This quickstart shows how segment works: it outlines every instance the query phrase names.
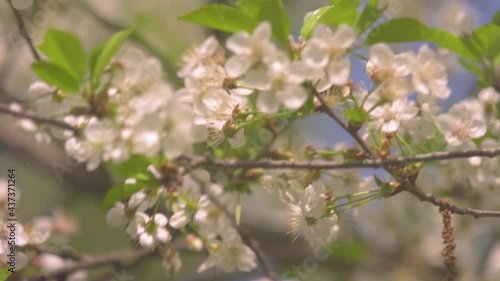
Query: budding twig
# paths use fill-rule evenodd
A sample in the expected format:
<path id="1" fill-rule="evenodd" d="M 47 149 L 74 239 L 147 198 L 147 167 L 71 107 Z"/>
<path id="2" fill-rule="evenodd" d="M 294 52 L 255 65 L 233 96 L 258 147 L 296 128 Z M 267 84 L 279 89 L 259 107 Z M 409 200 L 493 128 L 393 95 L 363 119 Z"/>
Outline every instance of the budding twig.
<path id="1" fill-rule="evenodd" d="M 164 69 L 167 73 L 171 82 L 175 82 L 177 84 L 181 83 L 180 82 L 176 74 L 176 67 L 175 63 L 171 62 L 171 59 L 163 52 L 152 44 L 142 35 L 141 36 L 138 32 L 134 32 L 131 34 L 131 38 L 145 49 L 152 55 L 158 58 L 160 58 Z M 115 22 L 107 18 L 93 7 L 85 1 L 75 1 L 75 5 L 76 4 L 85 12 L 91 16 L 100 23 L 107 28 L 114 31 L 119 31 L 127 28 L 127 26 L 117 22 Z"/>
<path id="2" fill-rule="evenodd" d="M 256 161 L 245 161 L 221 159 L 217 159 L 206 157 L 191 157 L 183 156 L 182 159 L 188 159 L 197 166 L 204 165 L 213 165 L 228 168 L 244 168 L 287 169 L 291 168 L 296 169 L 319 170 L 337 170 L 342 169 L 373 168 L 396 167 L 412 163 L 465 158 L 476 157 L 488 157 L 492 158 L 500 155 L 500 148 L 495 148 L 491 149 L 486 149 L 462 151 L 444 152 L 437 152 L 417 155 L 410 157 L 402 157 L 382 159 L 370 159 L 361 161 L 342 163 L 331 161 L 320 160 L 302 161 L 282 161 L 278 160 Z"/>
<path id="3" fill-rule="evenodd" d="M 439 199 L 433 194 L 424 192 L 417 186 L 407 179 L 402 179 L 396 175 L 393 171 L 386 166 L 382 166 L 385 170 L 399 181 L 401 182 L 403 190 L 407 191 L 422 201 L 426 201 L 435 205 L 441 208 L 446 207 L 454 214 L 475 216 L 475 218 L 484 217 L 500 217 L 500 211 L 492 211 L 458 207 L 452 204 L 448 204 L 444 201 Z M 375 155 L 368 147 L 365 142 L 361 139 L 357 133 L 349 129 L 347 125 L 343 123 L 327 105 L 318 92 L 313 89 L 315 95 L 321 103 L 323 110 L 338 124 L 348 133 L 349 133 L 364 150 L 369 155 Z M 449 152 L 447 153 L 454 156 L 448 158 L 440 152 L 438 157 L 431 160 L 439 160 L 458 158 L 462 158 L 464 157 L 459 157 L 460 152 Z M 487 152 L 483 155 L 475 155 L 475 156 L 483 156 L 494 157 L 498 155 L 499 148 L 497 148 Z M 472 157 L 474 156 L 465 154 L 464 158 Z M 430 161 L 432 157 L 428 155 L 429 158 L 423 157 Z M 409 157 L 411 159 L 419 156 Z M 415 162 L 421 162 L 421 160 Z M 482 154 L 482 152 L 477 153 Z M 468 153 L 475 154 L 470 152 Z"/>
<path id="4" fill-rule="evenodd" d="M 74 132 L 78 132 L 76 128 L 66 123 L 51 119 L 44 118 L 29 114 L 10 110 L 10 109 L 3 107 L 0 106 L 0 113 L 7 114 L 16 117 L 28 119 L 36 122 L 41 123 L 47 124 L 56 127 L 67 130 L 70 130 Z"/>
<path id="5" fill-rule="evenodd" d="M 211 202 L 213 202 L 224 214 L 228 219 L 232 227 L 236 229 L 241 238 L 243 243 L 249 247 L 255 254 L 258 262 L 265 276 L 271 281 L 279 281 L 275 275 L 270 268 L 270 267 L 264 257 L 264 255 L 260 248 L 256 244 L 254 238 L 249 234 L 244 231 L 238 224 L 235 218 L 223 204 L 212 194 L 203 188 L 202 192 L 208 196 Z M 193 176 L 197 181 L 196 177 Z"/>
<path id="6" fill-rule="evenodd" d="M 76 271 L 84 269 L 88 269 L 96 267 L 108 265 L 121 265 L 126 266 L 133 265 L 137 263 L 142 259 L 148 256 L 155 254 L 155 251 L 148 249 L 130 249 L 99 255 L 93 256 L 89 256 L 76 263 L 56 271 L 39 275 L 28 279 L 28 281 L 43 281 L 55 279 L 63 277 Z"/>
<path id="7" fill-rule="evenodd" d="M 35 47 L 31 37 L 22 18 L 22 16 L 20 12 L 14 8 L 13 3 L 12 5 L 12 0 L 7 0 L 8 3 L 14 15 L 20 32 L 22 36 L 26 41 L 27 42 L 33 56 L 34 56 L 35 60 L 41 60 L 41 57 Z"/>
<path id="8" fill-rule="evenodd" d="M 451 212 L 448 208 L 452 206 L 451 200 L 445 198 L 444 202 L 444 206 L 440 207 L 439 211 L 442 216 L 443 220 L 443 229 L 441 237 L 443 238 L 443 242 L 445 246 L 442 252 L 442 254 L 447 271 L 446 277 L 445 281 L 454 281 L 457 275 L 455 250 L 456 246 L 453 225 L 452 227 L 451 220 Z"/>
<path id="9" fill-rule="evenodd" d="M 371 155 L 372 155 L 372 151 L 371 150 L 356 132 L 350 129 L 337 115 L 327 104 L 321 96 L 319 92 L 318 92 L 314 89 L 312 89 L 315 96 L 320 102 L 321 104 L 321 110 L 328 115 L 352 137 L 361 147 L 366 154 Z"/>

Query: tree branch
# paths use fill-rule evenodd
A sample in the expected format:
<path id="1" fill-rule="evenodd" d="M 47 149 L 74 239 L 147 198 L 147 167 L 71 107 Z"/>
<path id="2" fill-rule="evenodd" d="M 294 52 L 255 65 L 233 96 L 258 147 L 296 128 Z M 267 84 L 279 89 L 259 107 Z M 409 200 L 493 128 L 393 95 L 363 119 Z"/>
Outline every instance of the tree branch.
<path id="1" fill-rule="evenodd" d="M 256 255 L 257 260 L 263 272 L 268 279 L 272 281 L 278 281 L 277 277 L 273 273 L 265 259 L 264 255 L 261 250 L 256 244 L 254 238 L 249 234 L 244 231 L 238 224 L 235 218 L 219 200 L 209 192 L 203 188 L 203 193 L 207 195 L 212 202 L 223 212 L 230 222 L 231 226 L 236 229 L 242 240 L 244 244 L 248 246 Z"/>
<path id="2" fill-rule="evenodd" d="M 57 248 L 45 246 L 39 245 L 41 246 L 32 246 L 20 247 L 20 249 L 25 250 L 32 250 L 36 252 L 38 254 L 50 254 L 58 256 L 62 258 L 68 258 L 74 260 L 82 260 L 87 259 L 90 257 L 88 255 L 82 254 L 69 247 L 64 246 L 60 248 Z"/>
<path id="3" fill-rule="evenodd" d="M 41 60 L 41 57 L 36 49 L 27 29 L 26 28 L 24 21 L 23 21 L 21 13 L 13 7 L 12 0 L 6 0 L 11 8 L 12 11 L 14 15 L 20 32 L 22 36 L 26 41 L 27 42 L 32 54 L 37 61 Z"/>
<path id="4" fill-rule="evenodd" d="M 356 131 L 352 129 L 342 121 L 332 109 L 330 109 L 328 105 L 321 96 L 321 94 L 313 88 L 312 89 L 314 94 L 316 98 L 320 101 L 321 107 L 320 106 L 321 111 L 327 114 L 328 115 L 340 126 L 348 133 L 349 133 L 354 140 L 360 145 L 364 152 L 370 156 L 372 155 L 372 151 L 371 150 L 361 138 L 357 133 Z"/>
<path id="5" fill-rule="evenodd" d="M 181 82 L 175 73 L 177 73 L 175 64 L 171 62 L 169 58 L 160 50 L 154 46 L 143 36 L 136 31 L 131 34 L 131 38 L 145 49 L 152 55 L 156 57 L 161 59 L 164 69 L 168 75 L 169 79 L 173 82 L 177 84 Z M 94 18 L 100 23 L 109 29 L 115 31 L 119 31 L 123 30 L 128 27 L 120 23 L 114 22 L 110 20 L 100 13 L 93 7 L 85 1 L 76 1 L 75 3 L 85 12 L 90 15 Z"/>
<path id="6" fill-rule="evenodd" d="M 7 108 L 0 106 L 0 113 L 2 113 L 10 115 L 16 117 L 28 119 L 33 121 L 50 125 L 63 129 L 68 130 L 70 130 L 74 132 L 77 132 L 77 128 L 74 127 L 68 124 L 55 120 L 51 119 L 43 118 L 33 115 L 20 112 L 13 111 Z"/>
<path id="7" fill-rule="evenodd" d="M 155 252 L 148 249 L 130 249 L 99 255 L 93 256 L 89 256 L 76 263 L 53 272 L 41 274 L 41 275 L 28 279 L 28 281 L 44 281 L 52 279 L 56 279 L 67 275 L 79 270 L 87 269 L 107 265 L 113 265 L 128 266 L 133 265 L 137 263 L 142 259 L 148 256 L 155 254 Z"/>
<path id="8" fill-rule="evenodd" d="M 367 168 L 379 168 L 403 166 L 407 164 L 419 162 L 425 162 L 441 160 L 457 159 L 475 157 L 488 157 L 492 158 L 500 155 L 500 146 L 499 148 L 476 150 L 445 152 L 436 152 L 427 154 L 423 154 L 410 157 L 402 157 L 383 159 L 371 159 L 362 161 L 342 163 L 321 160 L 301 161 L 280 161 L 276 160 L 260 161 L 242 161 L 236 160 L 216 159 L 208 157 L 190 157 L 184 156 L 180 159 L 190 160 L 193 166 L 213 165 L 226 168 L 244 168 L 248 169 L 255 168 L 278 169 L 286 169 L 290 168 L 297 169 L 320 170 L 335 170 L 344 169 Z"/>
<path id="9" fill-rule="evenodd" d="M 470 215 L 476 218 L 483 217 L 500 217 L 500 211 L 491 211 L 468 208 L 457 207 L 457 206 L 445 201 L 438 199 L 434 194 L 423 192 L 418 186 L 406 179 L 398 177 L 394 172 L 386 166 L 382 166 L 386 172 L 387 172 L 402 184 L 403 189 L 423 201 L 431 203 L 438 207 L 450 210 L 452 213 L 462 215 Z M 320 100 L 323 110 L 338 124 L 352 136 L 360 146 L 364 149 L 366 153 L 373 157 L 376 156 L 356 132 L 352 130 L 339 119 L 336 115 L 327 105 L 316 90 L 312 89 L 314 91 L 314 95 Z M 493 157 L 499 155 L 500 148 L 497 148 L 485 153 L 476 151 L 464 152 L 466 157 L 482 156 Z M 438 157 L 433 160 L 440 160 L 457 158 L 461 158 L 457 152 L 449 152 L 454 157 L 448 158 L 442 153 L 438 153 Z M 429 154 L 427 160 L 431 160 L 432 156 Z M 384 161 L 379 158 L 375 161 Z M 415 158 L 416 157 L 411 157 L 408 159 Z M 474 155 L 476 153 L 479 155 Z M 420 160 L 415 162 L 420 162 Z"/>
<path id="10" fill-rule="evenodd" d="M 427 193 L 414 184 L 407 181 L 402 181 L 403 189 L 409 192 L 416 197 L 423 201 L 431 203 L 441 208 L 448 209 L 451 213 L 461 215 L 468 215 L 472 216 L 476 218 L 485 217 L 500 217 L 500 211 L 488 210 L 484 210 L 468 208 L 459 207 L 455 205 L 444 200 L 439 199 L 431 193 Z"/>

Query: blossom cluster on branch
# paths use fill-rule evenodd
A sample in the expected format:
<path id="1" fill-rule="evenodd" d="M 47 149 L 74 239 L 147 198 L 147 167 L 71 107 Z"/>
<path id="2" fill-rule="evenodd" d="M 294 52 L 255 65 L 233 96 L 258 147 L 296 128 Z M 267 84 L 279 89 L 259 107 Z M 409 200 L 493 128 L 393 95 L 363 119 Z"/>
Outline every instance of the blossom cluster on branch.
<path id="1" fill-rule="evenodd" d="M 164 251 L 164 268 L 171 273 L 179 272 L 182 262 L 180 255 L 169 247 L 174 237 L 184 237 L 192 251 L 207 251 L 210 255 L 199 267 L 200 272 L 216 266 L 226 272 L 253 270 L 260 262 L 256 248 L 247 242 L 239 227 L 242 209 L 240 197 L 257 189 L 267 192 L 271 208 L 288 212 L 291 241 L 303 236 L 311 246 L 325 246 L 335 241 L 342 230 L 339 216 L 375 199 L 392 197 L 401 191 L 400 177 L 427 190 L 452 189 L 462 177 L 464 188 L 472 188 L 482 209 L 495 208 L 498 203 L 493 195 L 500 184 L 500 158 L 467 157 L 428 164 L 415 161 L 388 168 L 381 165 L 392 175 L 397 175 L 396 181 L 365 177 L 358 170 L 276 169 L 197 165 L 188 159 L 195 155 L 219 159 L 254 161 L 279 160 L 287 162 L 322 160 L 342 164 L 417 156 L 421 154 L 443 151 L 455 152 L 498 148 L 500 136 L 500 94 L 491 87 L 481 89 L 476 98 L 464 99 L 445 111 L 439 104 L 451 95 L 445 65 L 437 58 L 436 50 L 425 44 L 417 52 L 411 51 L 396 54 L 385 42 L 371 45 L 367 58 L 357 53 L 358 31 L 345 23 L 333 28 L 318 23 L 308 39 L 291 40 L 287 46 L 280 46 L 273 39 L 273 25 L 264 21 L 251 32 L 238 32 L 229 37 L 224 45 L 211 36 L 184 55 L 178 77 L 184 80 L 183 88 L 175 89 L 163 75 L 161 63 L 135 48 L 127 48 L 111 61 L 97 82 L 93 80 L 76 95 L 45 82 L 34 82 L 29 89 L 33 102 L 29 107 L 13 104 L 9 108 L 20 116 L 36 116 L 66 125 L 56 126 L 31 118 L 21 118 L 17 125 L 34 134 L 38 141 L 62 140 L 67 154 L 78 162 L 85 163 L 88 170 L 93 170 L 103 163 L 113 167 L 140 166 L 141 170 L 128 174 L 124 183 L 111 189 L 104 200 L 109 225 L 124 230 L 139 247 Z M 338 143 L 330 149 L 321 149 L 289 139 L 279 147 L 273 146 L 280 133 L 269 129 L 278 120 L 293 121 L 324 112 L 325 108 L 335 116 L 342 116 L 341 123 L 350 135 L 359 136 L 357 145 Z M 18 246 L 37 246 L 47 241 L 56 224 L 55 219 L 34 220 L 28 232 L 17 233 Z M 351 79 L 354 56 L 361 57 L 371 84 L 368 88 Z M 263 132 L 275 134 L 261 150 L 254 146 L 254 140 Z M 6 248 L 3 234 L 0 249 Z"/>

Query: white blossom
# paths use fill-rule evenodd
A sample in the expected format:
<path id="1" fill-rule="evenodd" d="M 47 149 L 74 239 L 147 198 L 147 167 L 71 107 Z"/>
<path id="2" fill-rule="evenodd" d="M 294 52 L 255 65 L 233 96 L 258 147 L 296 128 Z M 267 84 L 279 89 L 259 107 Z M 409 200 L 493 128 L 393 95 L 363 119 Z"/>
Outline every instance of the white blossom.
<path id="1" fill-rule="evenodd" d="M 325 187 L 321 182 L 316 182 L 306 188 L 298 203 L 289 205 L 290 212 L 292 217 L 291 224 L 292 228 L 291 232 L 295 240 L 302 234 L 311 246 L 320 245 L 325 245 L 334 241 L 338 236 L 339 229 L 336 214 L 326 214 Z"/>
<path id="2" fill-rule="evenodd" d="M 408 103 L 406 99 L 399 99 L 389 103 L 383 104 L 377 107 L 370 112 L 370 116 L 374 117 L 374 122 L 380 124 L 381 130 L 387 133 L 391 132 L 395 132 L 400 126 L 403 121 L 411 120 L 413 118 L 418 114 L 418 108 L 412 104 Z"/>
<path id="3" fill-rule="evenodd" d="M 151 217 L 146 214 L 141 212 L 137 212 L 133 220 L 129 224 L 127 228 L 127 232 L 132 238 L 137 239 L 138 243 L 143 247 L 148 248 L 153 248 L 156 244 L 161 243 L 166 243 L 170 241 L 172 237 L 166 228 L 168 221 L 167 217 L 159 212 Z"/>
<path id="4" fill-rule="evenodd" d="M 293 110 L 299 109 L 307 101 L 308 95 L 306 91 L 301 85 L 306 79 L 306 73 L 307 69 L 303 67 L 301 62 L 291 62 L 287 55 L 281 52 L 278 52 L 273 55 L 269 55 L 265 62 L 267 66 L 257 68 L 249 72 L 242 80 L 243 85 L 251 87 L 260 90 L 256 103 L 259 110 L 267 114 L 272 114 L 276 113 L 281 105 Z"/>
<path id="5" fill-rule="evenodd" d="M 395 55 L 394 53 L 388 45 L 384 43 L 377 43 L 371 47 L 369 57 L 366 67 L 367 72 L 371 78 L 381 85 L 377 91 L 381 97 L 387 100 L 392 100 L 404 97 L 410 93 L 413 89 L 410 82 L 407 77 L 411 71 L 409 64 L 407 55 Z"/>
<path id="6" fill-rule="evenodd" d="M 487 130 L 480 104 L 469 100 L 466 100 L 454 105 L 448 114 L 443 114 L 437 117 L 437 124 L 449 145 L 456 146 L 467 140 L 481 137 L 485 134 Z"/>
<path id="7" fill-rule="evenodd" d="M 218 243 L 215 249 L 211 253 L 207 260 L 200 265 L 197 272 L 203 272 L 210 268 L 215 266 L 226 272 L 232 272 L 236 270 L 245 271 L 250 271 L 257 267 L 255 254 L 249 247 L 242 243 L 240 237 L 236 234 L 234 230 L 230 230 L 225 235 L 222 242 Z"/>
<path id="8" fill-rule="evenodd" d="M 254 31 L 252 35 L 245 32 L 240 32 L 236 33 L 229 38 L 226 43 L 227 48 L 235 54 L 226 62 L 225 67 L 228 76 L 232 78 L 236 78 L 241 76 L 247 72 L 250 68 L 261 61 L 266 56 L 273 53 L 276 49 L 271 40 L 272 29 L 270 24 L 267 21 L 259 25 Z"/>
<path id="9" fill-rule="evenodd" d="M 447 86 L 448 82 L 446 68 L 441 62 L 437 60 L 435 52 L 426 45 L 424 45 L 419 50 L 418 54 L 416 55 L 412 52 L 402 54 L 399 56 L 405 56 L 411 69 L 412 75 L 411 79 L 415 90 L 423 95 L 432 95 L 437 98 L 444 99 L 449 98 L 451 91 Z"/>
<path id="10" fill-rule="evenodd" d="M 184 78 L 189 77 L 193 73 L 199 72 L 198 68 L 219 62 L 218 60 L 222 60 L 224 59 L 222 47 L 219 44 L 214 36 L 210 36 L 200 45 L 194 48 L 186 54 L 182 56 L 183 67 L 177 72 L 178 77 Z"/>
<path id="11" fill-rule="evenodd" d="M 349 80 L 351 69 L 351 63 L 349 59 L 344 56 L 346 52 L 352 45 L 356 38 L 356 33 L 352 28 L 342 23 L 333 33 L 331 29 L 319 23 L 313 31 L 312 37 L 307 43 L 302 52 L 302 59 L 307 67 L 317 71 L 319 75 L 317 90 L 322 92 L 334 85 L 339 86 L 346 84 Z"/>

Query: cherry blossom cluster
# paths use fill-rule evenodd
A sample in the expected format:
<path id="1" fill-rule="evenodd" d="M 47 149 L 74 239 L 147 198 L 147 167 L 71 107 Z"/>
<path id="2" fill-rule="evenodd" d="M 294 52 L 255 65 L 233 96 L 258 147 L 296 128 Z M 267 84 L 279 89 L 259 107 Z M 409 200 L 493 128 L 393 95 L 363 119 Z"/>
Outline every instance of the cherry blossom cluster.
<path id="1" fill-rule="evenodd" d="M 49 253 L 45 253 L 37 247 L 44 245 L 63 246 L 69 242 L 71 235 L 77 231 L 78 227 L 78 223 L 61 210 L 57 210 L 50 216 L 39 216 L 32 219 L 28 222 L 15 221 L 15 234 L 13 237 L 8 227 L 10 222 L 6 219 L 10 217 L 7 211 L 7 193 L 8 185 L 6 180 L 0 179 L 0 220 L 0 265 L 5 268 L 9 267 L 9 255 L 14 247 L 15 249 L 15 258 L 16 270 L 20 270 L 30 265 L 38 272 L 45 273 L 56 271 L 74 262 L 71 260 L 66 260 L 56 255 Z M 80 270 L 72 273 L 64 280 L 71 281 L 82 281 L 87 280 L 87 270 Z M 15 196 L 18 203 L 21 196 L 19 190 Z"/>
<path id="2" fill-rule="evenodd" d="M 184 156 L 192 156 L 199 146 L 204 154 L 215 155 L 215 150 L 230 154 L 236 148 L 245 148 L 253 126 L 264 124 L 279 116 L 286 116 L 292 121 L 296 118 L 315 114 L 321 102 L 346 116 L 350 129 L 360 133 L 364 141 L 384 159 L 392 155 L 407 156 L 418 152 L 410 149 L 435 143 L 439 137 L 444 143 L 438 150 L 460 150 L 497 147 L 500 138 L 499 95 L 493 88 L 483 89 L 476 98 L 461 101 L 445 113 L 438 103 L 450 96 L 446 69 L 430 46 L 424 45 L 419 50 L 395 54 L 387 44 L 376 44 L 371 47 L 365 61 L 367 73 L 372 84 L 369 90 L 351 81 L 351 61 L 357 37 L 355 29 L 343 24 L 335 29 L 320 25 L 315 28 L 310 39 L 292 43 L 285 50 L 272 41 L 272 29 L 270 23 L 262 23 L 252 33 L 240 32 L 230 36 L 224 47 L 212 36 L 184 56 L 178 76 L 184 80 L 184 86 L 176 91 L 163 76 L 160 63 L 155 59 L 147 57 L 137 49 L 129 48 L 114 60 L 104 78 L 109 83 L 105 92 L 70 95 L 39 81 L 29 87 L 34 101 L 31 109 L 12 104 L 13 109 L 64 123 L 75 129 L 52 128 L 25 118 L 19 123 L 23 128 L 34 133 L 38 140 L 45 141 L 55 138 L 62 140 L 69 156 L 93 170 L 103 162 L 122 163 L 137 155 L 161 159 L 160 164 L 151 164 L 143 174 L 129 177 L 123 185 L 138 189 L 132 196 L 114 204 L 107 214 L 107 220 L 110 225 L 124 230 L 139 247 L 163 250 L 165 270 L 176 273 L 182 264 L 179 254 L 170 247 L 178 236 L 184 236 L 191 250 L 198 251 L 207 250 L 210 255 L 200 267 L 199 272 L 215 266 L 229 273 L 235 270 L 249 271 L 257 266 L 257 255 L 238 230 L 237 212 L 240 193 L 228 191 L 227 181 L 219 181 L 213 169 L 188 166 L 182 160 Z M 336 172 L 281 170 L 259 170 L 229 177 L 251 181 L 251 186 L 268 193 L 272 207 L 289 212 L 291 240 L 303 237 L 312 245 L 326 245 L 336 240 L 340 232 L 339 216 L 368 200 L 390 196 L 383 190 L 377 190 L 373 180 L 362 178 L 357 171 Z M 499 158 L 490 160 L 471 158 L 458 161 L 443 161 L 429 169 L 423 168 L 419 181 L 440 179 L 443 188 L 453 186 L 457 174 L 466 178 L 470 186 L 477 187 L 486 205 L 493 206 L 496 202 L 487 195 L 500 183 Z M 358 149 L 340 143 L 328 151 L 306 146 L 277 149 L 273 157 L 292 161 L 322 159 L 341 163 L 366 158 Z M 34 223 L 23 244 L 39 245 L 48 241 L 54 222 L 43 221 Z"/>

